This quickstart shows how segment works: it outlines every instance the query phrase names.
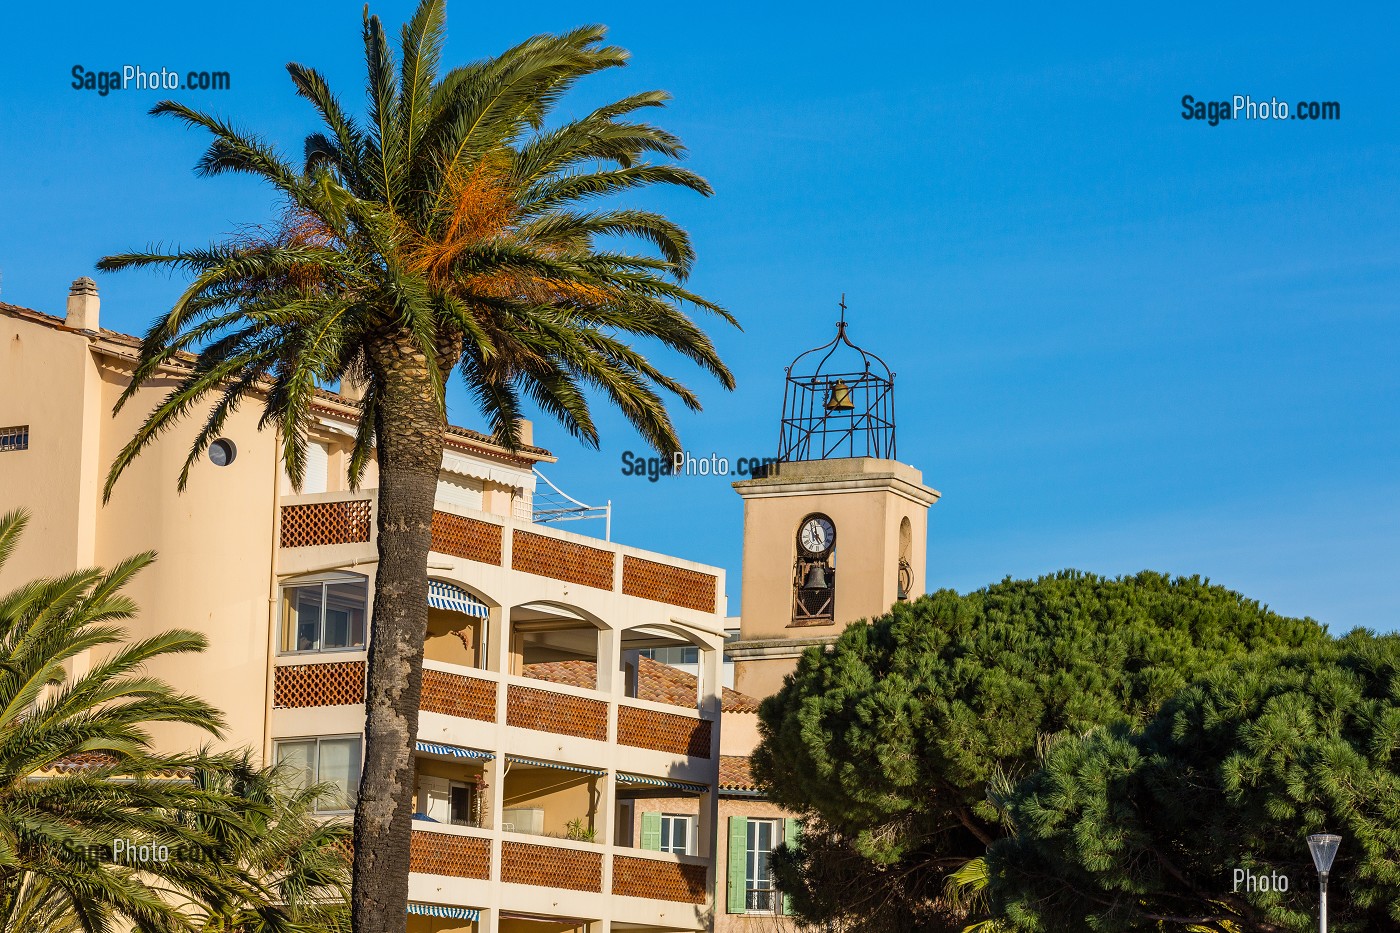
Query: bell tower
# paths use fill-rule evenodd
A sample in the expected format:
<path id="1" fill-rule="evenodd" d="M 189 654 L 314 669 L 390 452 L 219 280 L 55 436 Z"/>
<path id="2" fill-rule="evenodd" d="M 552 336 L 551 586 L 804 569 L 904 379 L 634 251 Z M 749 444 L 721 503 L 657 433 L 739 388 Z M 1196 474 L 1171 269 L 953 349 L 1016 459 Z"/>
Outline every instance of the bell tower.
<path id="1" fill-rule="evenodd" d="M 765 475 L 733 484 L 744 502 L 741 635 L 728 651 L 735 660 L 736 690 L 759 698 L 776 692 L 806 646 L 831 642 L 849 623 L 885 613 L 893 603 L 924 593 L 928 509 L 941 495 L 923 484 L 920 470 L 896 460 L 893 373 L 879 357 L 852 343 L 847 333 L 844 297 L 834 339 L 798 356 L 787 369 L 777 461 Z"/>

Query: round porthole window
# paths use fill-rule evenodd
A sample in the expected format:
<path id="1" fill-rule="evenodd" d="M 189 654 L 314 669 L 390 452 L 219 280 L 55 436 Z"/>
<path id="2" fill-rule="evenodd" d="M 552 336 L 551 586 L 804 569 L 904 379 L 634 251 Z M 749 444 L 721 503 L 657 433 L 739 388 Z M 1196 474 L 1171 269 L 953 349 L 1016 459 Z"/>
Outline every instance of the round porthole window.
<path id="1" fill-rule="evenodd" d="M 237 456 L 237 449 L 233 442 L 227 439 L 221 438 L 212 442 L 208 449 L 209 460 L 217 466 L 223 467 L 232 463 Z"/>

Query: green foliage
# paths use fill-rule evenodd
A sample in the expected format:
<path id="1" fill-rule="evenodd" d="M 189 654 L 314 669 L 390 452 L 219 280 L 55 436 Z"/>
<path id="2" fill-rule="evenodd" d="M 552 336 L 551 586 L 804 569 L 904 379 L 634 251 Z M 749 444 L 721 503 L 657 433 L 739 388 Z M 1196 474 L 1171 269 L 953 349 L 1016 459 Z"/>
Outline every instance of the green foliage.
<path id="1" fill-rule="evenodd" d="M 596 829 L 590 826 L 586 826 L 581 818 L 567 821 L 565 838 L 574 841 L 594 842 L 596 838 Z"/>
<path id="2" fill-rule="evenodd" d="M 349 933 L 349 908 L 351 824 L 317 815 L 315 805 L 336 792 L 332 785 L 297 787 L 294 776 L 281 766 L 258 768 L 247 753 L 224 758 L 217 768 L 200 769 L 191 776 L 196 786 L 229 801 L 238 819 L 230 820 L 227 813 L 198 812 L 174 814 L 175 819 L 215 839 L 214 853 L 243 883 L 245 890 L 204 892 L 195 910 L 200 933 Z"/>
<path id="3" fill-rule="evenodd" d="M 526 397 L 588 444 L 599 442 L 586 393 L 602 394 L 658 449 L 671 453 L 679 443 L 660 391 L 697 410 L 695 393 L 656 368 L 623 337 L 652 341 L 699 365 L 730 389 L 734 381 L 706 334 L 681 310 L 684 304 L 734 322 L 722 308 L 682 287 L 695 258 L 688 234 L 661 214 L 597 201 L 660 185 L 711 193 L 703 178 L 672 163 L 686 152 L 675 135 L 631 117 L 670 99 L 659 90 L 635 94 L 544 129 L 562 98 L 584 77 L 626 64 L 626 50 L 605 44 L 599 25 L 534 37 L 494 57 L 441 72 L 445 0 L 424 0 L 403 33 L 398 64 L 380 20 L 365 13 L 364 32 L 370 111 L 364 120 L 346 112 L 319 71 L 294 63 L 287 66 L 295 89 L 315 109 L 322 127 L 306 137 L 301 165 L 224 119 L 166 100 L 151 111 L 207 131 L 214 139 L 196 169 L 201 174 L 244 173 L 268 183 L 279 201 L 279 222 L 202 248 L 136 252 L 105 257 L 99 269 L 161 268 L 190 277 L 184 293 L 148 330 L 121 407 L 184 352 L 197 357 L 113 462 L 104 494 L 143 448 L 207 400 L 213 403 L 189 451 L 179 485 L 239 404 L 262 395 L 262 425 L 279 427 L 286 466 L 299 485 L 304 469 L 312 400 L 319 385 L 347 380 L 362 385 L 364 411 L 350 471 L 357 484 L 372 450 L 376 433 L 441 430 L 445 380 L 457 369 L 493 432 L 512 447 Z M 379 417 L 390 394 L 411 383 L 439 413 L 437 425 L 384 423 Z M 654 247 L 657 257 L 627 250 L 637 243 Z"/>
<path id="4" fill-rule="evenodd" d="M 1195 677 L 1251 651 L 1322 643 L 1327 636 L 1315 622 L 1282 617 L 1231 591 L 1196 578 L 1171 578 L 1150 572 L 1114 580 L 1068 570 L 1033 581 L 1006 581 L 964 596 L 946 590 L 894 608 L 884 617 L 850 626 L 828 650 L 809 649 L 780 692 L 764 702 L 760 715 L 763 742 L 754 757 L 754 770 L 777 802 L 812 817 L 802 845 L 819 856 L 783 861 L 779 876 L 806 919 L 830 923 L 850 915 L 815 888 L 815 882 L 863 891 L 860 923 L 866 929 L 959 928 L 968 913 L 942 897 L 943 880 L 1005 833 L 998 810 L 988 799 L 989 787 L 1006 787 L 1034 770 L 1042 753 L 1062 740 L 1106 726 L 1142 724 Z"/>
<path id="5" fill-rule="evenodd" d="M 1010 795 L 1006 806 L 1018 833 L 991 847 L 991 898 L 1017 929 L 1047 931 L 1069 929 L 1156 930 L 1160 921 L 1212 930 L 1311 930 L 1315 922 L 1315 874 L 1304 839 L 1310 832 L 1331 831 L 1345 837 L 1333 870 L 1330 926 L 1335 932 L 1394 929 L 1400 920 L 1400 639 L 1356 632 L 1338 641 L 1287 653 L 1255 657 L 1208 674 L 1176 698 L 1141 729 L 1113 728 L 1059 744 L 1050 751 L 1042 769 Z M 1234 870 L 1289 877 L 1288 893 L 1234 891 Z"/>
<path id="6" fill-rule="evenodd" d="M 261 919 L 244 927 L 262 933 L 300 933 L 327 928 L 328 908 L 342 884 L 325 860 L 347 831 L 311 819 L 305 795 L 281 796 L 270 791 L 273 774 L 252 768 L 246 759 L 204 754 L 160 754 L 152 750 L 148 728 L 155 723 L 184 723 L 217 737 L 223 719 L 211 706 L 141 672 L 147 660 L 203 650 L 202 636 L 178 630 L 130 643 L 118 623 L 136 612 L 121 588 L 154 557 L 143 553 L 109 571 L 88 570 L 28 583 L 0 597 L 0 933 L 103 931 L 128 927 L 153 933 L 190 930 L 217 905 Z M 17 544 L 27 520 L 21 512 L 0 516 L 0 570 Z M 112 850 L 115 839 L 129 847 L 165 848 L 167 858 L 127 859 Z"/>

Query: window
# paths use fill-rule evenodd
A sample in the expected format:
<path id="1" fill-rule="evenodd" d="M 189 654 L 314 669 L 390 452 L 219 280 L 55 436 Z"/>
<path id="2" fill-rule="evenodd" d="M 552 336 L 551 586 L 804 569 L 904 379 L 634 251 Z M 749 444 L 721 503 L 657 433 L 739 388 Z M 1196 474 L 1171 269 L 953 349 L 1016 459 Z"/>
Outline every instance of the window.
<path id="1" fill-rule="evenodd" d="M 479 511 L 483 509 L 483 497 L 484 483 L 478 479 L 444 472 L 437 484 L 436 501 L 445 504 Z"/>
<path id="2" fill-rule="evenodd" d="M 433 822 L 475 827 L 480 825 L 478 788 L 475 784 L 429 775 L 419 775 L 418 780 L 417 818 Z"/>
<path id="3" fill-rule="evenodd" d="M 647 649 L 640 650 L 640 655 L 667 665 L 690 664 L 698 664 L 698 648 L 694 646 L 673 646 Z"/>
<path id="4" fill-rule="evenodd" d="M 236 457 L 237 453 L 236 445 L 230 440 L 223 437 L 214 441 L 209 445 L 208 452 L 209 459 L 214 465 L 222 467 L 230 465 Z"/>
<path id="5" fill-rule="evenodd" d="M 366 577 L 352 574 L 337 574 L 317 579 L 300 581 L 283 587 L 281 646 L 282 653 L 303 653 L 363 648 L 368 590 Z"/>
<path id="6" fill-rule="evenodd" d="M 696 816 L 687 814 L 662 814 L 660 824 L 660 851 L 690 855 L 696 854 Z"/>
<path id="7" fill-rule="evenodd" d="M 29 425 L 21 425 L 0 428 L 0 452 L 7 452 L 27 449 L 29 445 Z"/>
<path id="8" fill-rule="evenodd" d="M 751 912 L 776 912 L 779 903 L 771 868 L 771 853 L 781 840 L 777 820 L 758 820 L 750 819 L 747 823 L 746 882 L 746 911 Z"/>
<path id="9" fill-rule="evenodd" d="M 477 817 L 476 792 L 476 786 L 453 781 L 450 792 L 450 822 L 455 825 L 466 826 L 477 826 L 479 822 Z"/>
<path id="10" fill-rule="evenodd" d="M 354 809 L 360 777 L 361 755 L 359 736 L 350 737 L 318 738 L 275 742 L 274 756 L 277 763 L 286 767 L 293 786 L 303 789 L 320 784 L 331 785 L 328 794 L 319 801 L 316 808 L 318 812 L 342 812 Z"/>

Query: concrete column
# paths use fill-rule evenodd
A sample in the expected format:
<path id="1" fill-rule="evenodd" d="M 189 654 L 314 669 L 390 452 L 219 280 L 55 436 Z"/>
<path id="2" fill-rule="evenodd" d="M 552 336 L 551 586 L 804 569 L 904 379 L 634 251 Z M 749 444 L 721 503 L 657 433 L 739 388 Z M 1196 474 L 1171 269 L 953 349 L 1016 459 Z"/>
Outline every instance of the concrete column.
<path id="1" fill-rule="evenodd" d="M 495 830 L 501 826 L 503 803 L 503 782 L 506 762 L 501 754 L 495 758 L 483 763 L 483 777 L 487 787 L 487 797 L 482 808 L 482 816 L 483 828 Z"/>
<path id="2" fill-rule="evenodd" d="M 620 672 L 621 658 L 621 634 L 617 629 L 606 628 L 599 631 L 597 643 L 598 651 L 598 677 L 597 690 L 613 695 L 614 699 L 622 697 L 625 691 L 625 679 Z"/>

